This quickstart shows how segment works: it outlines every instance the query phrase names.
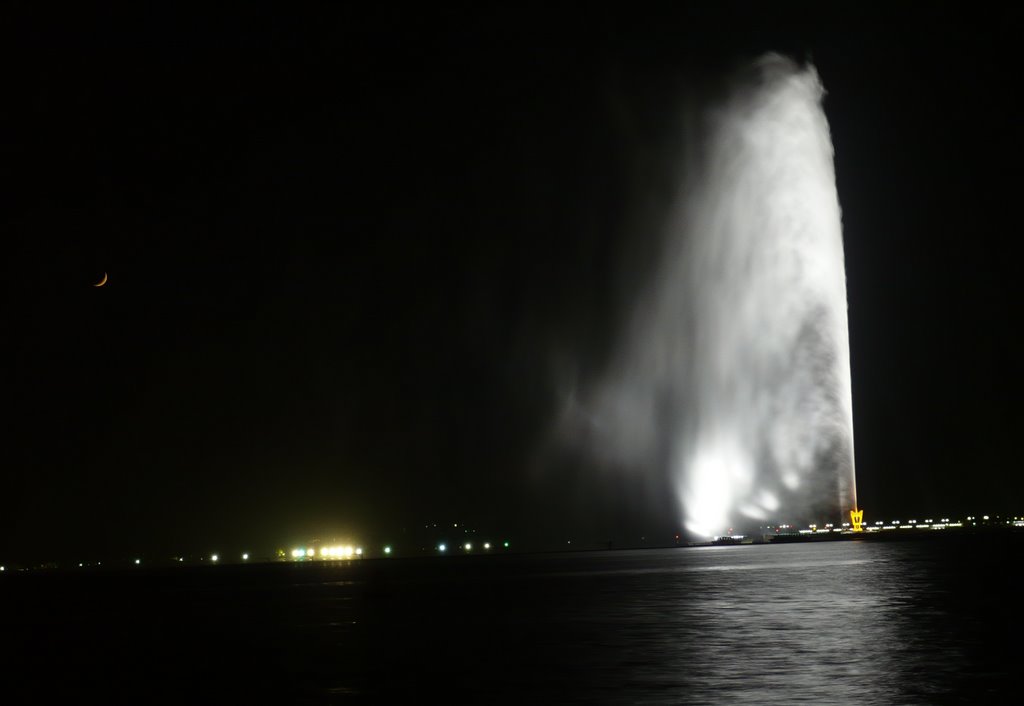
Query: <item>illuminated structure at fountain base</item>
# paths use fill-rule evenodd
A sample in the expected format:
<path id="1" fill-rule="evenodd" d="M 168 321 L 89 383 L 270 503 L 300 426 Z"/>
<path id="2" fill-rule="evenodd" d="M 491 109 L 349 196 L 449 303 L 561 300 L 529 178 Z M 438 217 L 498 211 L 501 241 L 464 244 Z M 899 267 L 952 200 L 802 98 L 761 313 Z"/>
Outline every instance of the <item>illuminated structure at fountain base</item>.
<path id="1" fill-rule="evenodd" d="M 862 524 L 864 510 L 855 508 L 850 511 L 850 515 L 852 530 L 854 532 L 859 532 L 863 531 Z"/>

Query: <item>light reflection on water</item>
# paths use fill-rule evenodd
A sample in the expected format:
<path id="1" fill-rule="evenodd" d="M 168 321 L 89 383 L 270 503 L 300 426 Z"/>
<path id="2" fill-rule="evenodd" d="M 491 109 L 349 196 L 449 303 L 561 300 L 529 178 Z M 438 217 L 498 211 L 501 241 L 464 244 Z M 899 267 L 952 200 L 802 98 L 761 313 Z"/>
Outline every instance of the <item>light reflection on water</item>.
<path id="1" fill-rule="evenodd" d="M 747 704 L 888 704 L 998 703 L 1009 682 L 1008 663 L 993 663 L 985 641 L 994 629 L 958 577 L 956 561 L 932 544 L 848 542 L 585 553 L 526 559 L 516 569 L 420 585 L 430 600 L 406 603 L 415 635 L 445 635 L 463 649 L 434 651 L 426 660 L 442 670 L 448 658 L 479 675 L 453 682 L 426 682 L 451 697 L 464 696 L 470 700 L 514 702 L 525 699 L 617 703 Z M 492 651 L 509 669 L 489 671 L 477 651 Z M 474 613 L 489 601 L 503 605 Z M 424 611 L 435 611 L 443 617 L 423 619 Z M 381 688 L 371 682 L 368 694 Z"/>
<path id="2" fill-rule="evenodd" d="M 454 703 L 848 704 L 1020 704 L 1018 682 L 1023 605 L 1010 569 L 1020 563 L 1024 536 L 1003 542 L 984 537 L 951 537 L 936 541 L 841 541 L 824 543 L 357 562 L 348 567 L 275 565 L 127 574 L 26 575 L 3 583 L 5 604 L 20 608 L 0 615 L 0 630 L 17 650 L 6 665 L 10 674 L 41 676 L 58 663 L 69 700 L 93 690 L 132 704 L 156 683 L 169 701 L 192 703 L 202 693 L 208 702 L 353 703 Z M 11 684 L 24 687 L 26 703 L 38 679 L 25 676 Z"/>
<path id="3" fill-rule="evenodd" d="M 885 594 L 877 579 L 890 570 L 887 560 L 862 556 L 877 549 L 857 542 L 810 546 L 732 547 L 685 554 L 679 559 L 697 562 L 680 582 L 654 590 L 636 590 L 621 621 L 624 643 L 644 643 L 646 652 L 665 654 L 667 664 L 652 662 L 632 665 L 637 681 L 663 687 L 660 694 L 650 694 L 641 701 L 701 703 L 764 704 L 829 703 L 891 704 L 908 675 L 902 672 L 908 660 L 901 660 L 900 609 L 902 600 Z M 942 648 L 947 659 L 957 659 L 955 645 Z M 727 565 L 703 564 L 725 560 Z M 776 562 L 763 561 L 769 554 Z"/>

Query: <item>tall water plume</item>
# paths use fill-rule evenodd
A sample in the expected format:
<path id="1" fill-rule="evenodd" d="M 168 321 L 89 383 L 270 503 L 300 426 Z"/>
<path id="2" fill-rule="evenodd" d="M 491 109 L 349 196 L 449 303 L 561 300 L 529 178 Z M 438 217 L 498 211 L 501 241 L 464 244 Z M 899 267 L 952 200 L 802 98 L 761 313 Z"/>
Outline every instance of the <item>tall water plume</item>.
<path id="1" fill-rule="evenodd" d="M 650 472 L 661 470 L 676 494 L 685 526 L 694 533 L 712 535 L 764 521 L 835 521 L 856 504 L 849 346 L 842 233 L 829 127 L 821 105 L 823 90 L 816 70 L 770 54 L 739 73 L 723 97 L 702 108 L 687 138 L 685 175 L 665 229 L 657 269 L 636 304 L 604 379 L 591 389 L 578 391 L 574 405 L 590 427 L 586 443 L 605 460 Z"/>

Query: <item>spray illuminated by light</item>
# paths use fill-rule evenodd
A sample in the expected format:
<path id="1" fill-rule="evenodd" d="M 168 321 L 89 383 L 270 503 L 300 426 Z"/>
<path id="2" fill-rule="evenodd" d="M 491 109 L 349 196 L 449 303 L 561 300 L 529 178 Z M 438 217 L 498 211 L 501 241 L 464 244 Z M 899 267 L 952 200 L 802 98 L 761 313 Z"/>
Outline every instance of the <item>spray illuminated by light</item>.
<path id="1" fill-rule="evenodd" d="M 775 518 L 801 523 L 821 519 L 839 520 L 856 505 L 850 367 L 843 243 L 829 126 L 821 106 L 823 90 L 816 70 L 770 54 L 741 73 L 724 99 L 703 112 L 693 124 L 699 138 L 688 143 L 685 177 L 668 221 L 658 267 L 636 307 L 608 373 L 592 397 L 572 402 L 578 408 L 572 419 L 585 418 L 600 455 L 628 468 L 662 467 L 675 490 L 687 529 L 703 536 L 723 535 L 730 528 Z"/>

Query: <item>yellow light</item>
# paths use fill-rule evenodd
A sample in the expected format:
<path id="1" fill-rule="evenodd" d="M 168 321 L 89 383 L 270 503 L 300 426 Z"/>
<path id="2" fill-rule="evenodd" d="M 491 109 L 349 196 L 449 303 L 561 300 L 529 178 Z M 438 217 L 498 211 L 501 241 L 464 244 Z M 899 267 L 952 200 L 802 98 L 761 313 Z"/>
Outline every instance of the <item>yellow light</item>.
<path id="1" fill-rule="evenodd" d="M 304 551 L 301 549 L 296 548 L 292 550 L 291 555 L 293 558 L 297 559 L 303 556 L 304 556 Z"/>
<path id="2" fill-rule="evenodd" d="M 242 556 L 243 561 L 245 561 L 249 559 L 249 554 L 247 553 L 243 553 Z"/>
<path id="3" fill-rule="evenodd" d="M 361 556 L 363 552 L 362 548 L 356 548 L 355 553 L 357 555 Z"/>
<path id="4" fill-rule="evenodd" d="M 464 546 L 464 548 L 466 551 L 470 551 L 472 548 L 472 544 L 467 542 Z"/>
<path id="5" fill-rule="evenodd" d="M 385 546 L 384 548 L 384 552 L 387 556 L 388 555 L 390 554 L 392 550 L 390 546 Z"/>
<path id="6" fill-rule="evenodd" d="M 850 517 L 854 532 L 861 532 L 862 530 L 863 514 L 864 510 L 855 508 L 855 509 L 850 510 Z"/>
<path id="7" fill-rule="evenodd" d="M 217 562 L 219 557 L 218 556 L 217 554 L 213 554 L 211 557 L 211 559 L 213 562 Z"/>

